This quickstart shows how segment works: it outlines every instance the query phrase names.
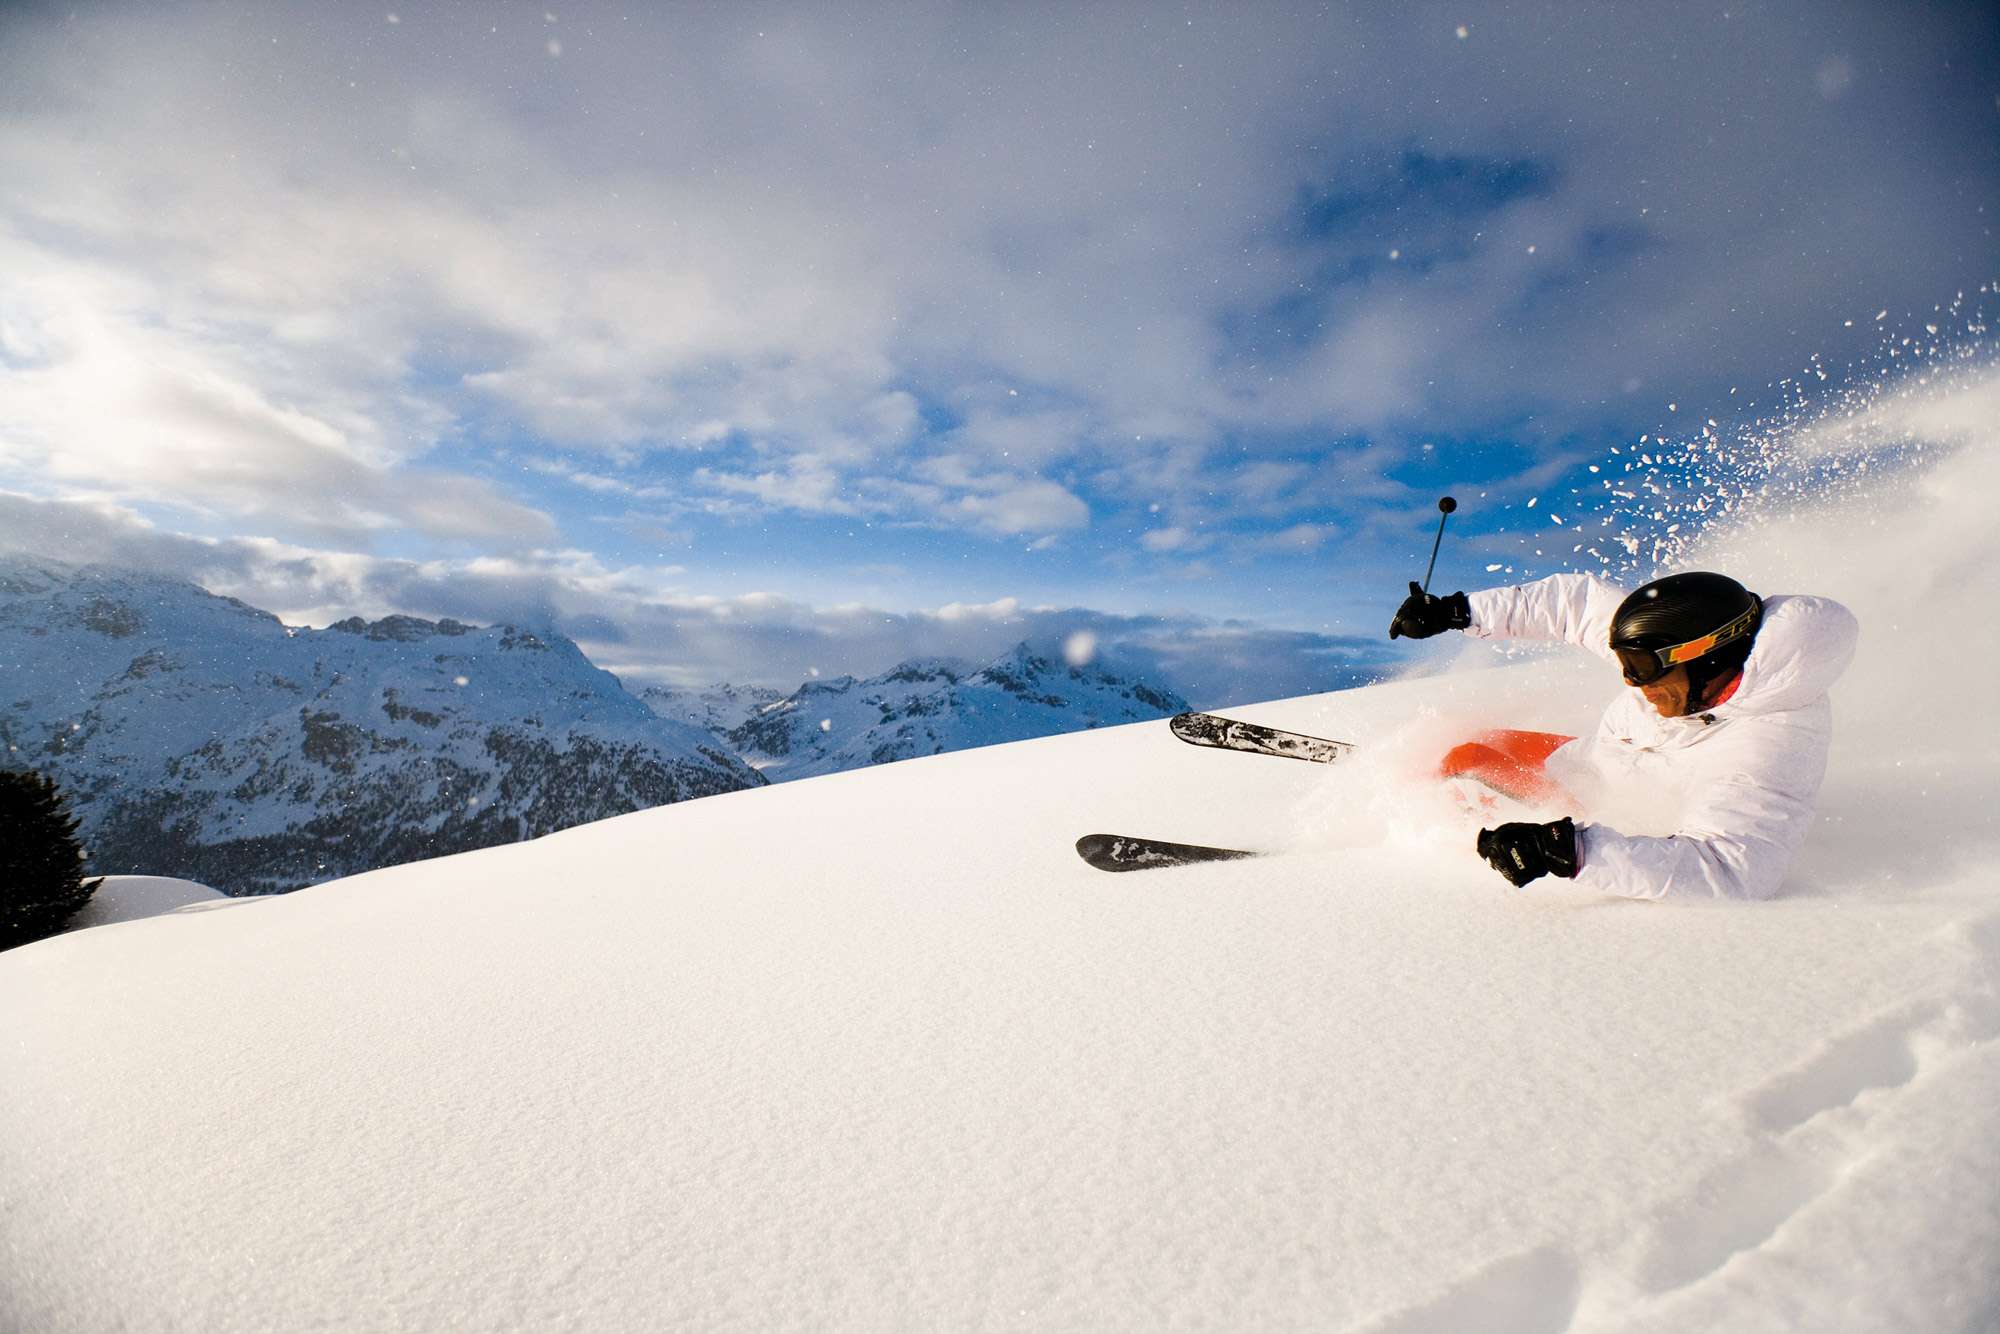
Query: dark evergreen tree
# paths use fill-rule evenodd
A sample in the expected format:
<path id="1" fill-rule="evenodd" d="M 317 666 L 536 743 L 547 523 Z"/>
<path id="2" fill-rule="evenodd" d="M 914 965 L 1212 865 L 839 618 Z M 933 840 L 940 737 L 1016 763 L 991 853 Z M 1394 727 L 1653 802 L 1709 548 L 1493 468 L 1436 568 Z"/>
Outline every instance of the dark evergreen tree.
<path id="1" fill-rule="evenodd" d="M 52 936 L 91 896 L 102 880 L 85 881 L 82 874 L 83 853 L 76 837 L 77 820 L 67 813 L 61 792 L 51 780 L 36 774 L 0 770 L 0 950 Z"/>

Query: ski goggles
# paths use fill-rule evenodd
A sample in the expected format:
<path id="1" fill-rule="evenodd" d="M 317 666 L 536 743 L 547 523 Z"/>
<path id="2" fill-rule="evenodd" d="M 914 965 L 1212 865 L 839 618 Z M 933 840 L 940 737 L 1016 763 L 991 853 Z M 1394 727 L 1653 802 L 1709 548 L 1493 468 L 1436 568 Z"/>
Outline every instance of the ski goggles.
<path id="1" fill-rule="evenodd" d="M 1675 668 L 1696 660 L 1731 642 L 1743 638 L 1755 629 L 1762 606 L 1754 601 L 1752 606 L 1739 616 L 1711 633 L 1683 643 L 1657 649 L 1632 645 L 1612 644 L 1612 649 L 1620 663 L 1625 683 L 1634 686 L 1644 686 L 1656 682 Z"/>

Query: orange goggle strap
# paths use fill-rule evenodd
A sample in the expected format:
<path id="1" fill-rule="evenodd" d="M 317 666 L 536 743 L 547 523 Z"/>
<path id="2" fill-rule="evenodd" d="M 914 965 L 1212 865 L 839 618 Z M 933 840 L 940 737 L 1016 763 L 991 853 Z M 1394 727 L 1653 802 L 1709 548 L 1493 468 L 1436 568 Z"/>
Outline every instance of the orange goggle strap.
<path id="1" fill-rule="evenodd" d="M 1752 605 L 1742 614 L 1711 633 L 1680 644 L 1650 651 L 1665 670 L 1693 661 L 1749 633 L 1754 626 L 1761 610 L 1761 601 L 1753 601 Z M 1637 646 L 1613 646 L 1630 653 Z M 1638 649 L 1642 653 L 1650 650 Z"/>

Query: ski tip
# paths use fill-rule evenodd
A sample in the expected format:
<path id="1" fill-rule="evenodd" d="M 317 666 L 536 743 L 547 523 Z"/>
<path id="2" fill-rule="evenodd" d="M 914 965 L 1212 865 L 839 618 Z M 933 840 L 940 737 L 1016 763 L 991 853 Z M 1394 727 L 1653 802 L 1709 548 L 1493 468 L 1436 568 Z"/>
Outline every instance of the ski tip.
<path id="1" fill-rule="evenodd" d="M 1116 836 L 1105 834 L 1087 834 L 1077 839 L 1075 846 L 1077 853 L 1087 861 L 1093 862 L 1109 857 L 1112 853 L 1118 840 Z"/>
<path id="2" fill-rule="evenodd" d="M 1076 841 L 1076 851 L 1084 861 L 1099 870 L 1117 872 L 1164 868 L 1206 862 L 1241 859 L 1262 855 L 1254 851 L 1176 843 L 1140 837 L 1097 833 L 1084 835 Z"/>
<path id="3" fill-rule="evenodd" d="M 1099 833 L 1085 834 L 1076 840 L 1075 849 L 1080 858 L 1088 865 L 1098 870 L 1115 872 L 1135 869 L 1135 864 L 1119 856 L 1122 839 L 1117 836 Z"/>

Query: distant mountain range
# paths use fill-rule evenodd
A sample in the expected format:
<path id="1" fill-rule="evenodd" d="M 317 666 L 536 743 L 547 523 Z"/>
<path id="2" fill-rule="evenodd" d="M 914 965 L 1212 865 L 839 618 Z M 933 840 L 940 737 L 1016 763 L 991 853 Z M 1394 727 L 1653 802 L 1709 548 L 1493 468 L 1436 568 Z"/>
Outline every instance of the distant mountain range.
<path id="1" fill-rule="evenodd" d="M 187 877 L 236 894 L 275 892 L 376 867 L 513 841 L 655 805 L 759 785 L 765 780 L 707 731 L 660 717 L 559 635 L 512 626 L 484 628 L 398 616 L 313 630 L 286 627 L 269 614 L 182 582 L 131 572 L 0 557 L 0 754 L 8 766 L 48 773 L 68 792 L 97 872 L 141 872 Z"/>
<path id="2" fill-rule="evenodd" d="M 1189 707 L 1180 695 L 1095 662 L 1071 666 L 1056 647 L 1025 644 L 985 667 L 952 659 L 916 659 L 865 681 L 849 676 L 807 682 L 790 696 L 760 701 L 743 693 L 704 700 L 721 722 L 742 718 L 719 733 L 769 779 L 783 781 L 984 745 L 1164 717 Z"/>
<path id="3" fill-rule="evenodd" d="M 946 659 L 913 660 L 877 677 L 811 680 L 789 695 L 765 687 L 647 688 L 634 695 L 553 630 L 505 625 L 484 628 L 401 616 L 303 630 L 233 599 L 148 573 L 0 555 L 0 766 L 45 772 L 68 793 L 97 872 L 184 876 L 239 895 L 278 892 L 372 868 L 524 839 L 654 805 L 940 752 L 1165 716 L 1188 707 L 1179 694 L 1099 662 L 1072 666 L 1053 645 L 1023 645 L 987 666 Z"/>

